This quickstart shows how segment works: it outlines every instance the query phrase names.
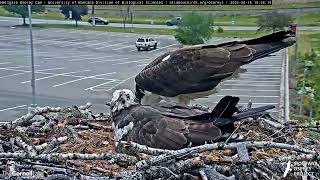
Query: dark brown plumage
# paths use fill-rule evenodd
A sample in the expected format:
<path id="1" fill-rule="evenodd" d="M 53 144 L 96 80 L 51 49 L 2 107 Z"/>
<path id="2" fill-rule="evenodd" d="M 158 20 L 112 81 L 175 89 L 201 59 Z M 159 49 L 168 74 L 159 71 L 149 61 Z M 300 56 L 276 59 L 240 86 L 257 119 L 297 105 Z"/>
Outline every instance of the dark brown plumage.
<path id="1" fill-rule="evenodd" d="M 290 31 L 282 31 L 251 40 L 230 42 L 217 45 L 199 45 L 186 48 L 182 48 L 174 51 L 168 52 L 160 56 L 148 65 L 135 77 L 136 87 L 136 95 L 139 101 L 144 97 L 143 91 L 148 91 L 155 94 L 167 97 L 175 97 L 180 95 L 210 91 L 216 87 L 221 81 L 234 75 L 240 67 L 253 61 L 267 56 L 282 49 L 294 44 L 295 40 L 287 40 L 290 36 Z"/>
<path id="2" fill-rule="evenodd" d="M 255 109 L 252 109 L 246 112 L 238 114 L 234 114 L 237 110 L 236 106 L 239 100 L 238 97 L 227 96 L 221 99 L 212 112 L 208 112 L 197 110 L 171 103 L 162 102 L 153 106 L 145 106 L 134 103 L 132 104 L 134 97 L 124 91 L 120 91 L 118 94 L 114 94 L 114 97 L 111 103 L 111 108 L 113 116 L 113 120 L 115 131 L 115 137 L 116 143 L 122 140 L 133 141 L 151 147 L 166 149 L 180 149 L 187 146 L 191 143 L 193 145 L 198 145 L 203 144 L 207 141 L 216 141 L 225 133 L 231 133 L 234 129 L 233 122 L 245 118 L 254 116 L 263 111 L 274 108 L 274 106 L 266 106 Z"/>

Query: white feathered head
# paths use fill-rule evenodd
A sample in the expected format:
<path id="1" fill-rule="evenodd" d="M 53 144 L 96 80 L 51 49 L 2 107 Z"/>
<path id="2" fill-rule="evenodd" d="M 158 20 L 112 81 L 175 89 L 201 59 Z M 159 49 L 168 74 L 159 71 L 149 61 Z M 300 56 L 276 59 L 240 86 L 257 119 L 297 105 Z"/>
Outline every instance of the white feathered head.
<path id="1" fill-rule="evenodd" d="M 136 105 L 137 104 L 135 101 L 135 96 L 133 92 L 131 90 L 127 89 L 123 89 L 121 90 L 116 90 L 113 94 L 113 95 L 112 99 L 110 103 L 107 103 L 108 106 L 109 104 L 111 111 L 111 113 L 114 115 L 118 114 L 120 111 L 129 107 L 132 105 Z"/>

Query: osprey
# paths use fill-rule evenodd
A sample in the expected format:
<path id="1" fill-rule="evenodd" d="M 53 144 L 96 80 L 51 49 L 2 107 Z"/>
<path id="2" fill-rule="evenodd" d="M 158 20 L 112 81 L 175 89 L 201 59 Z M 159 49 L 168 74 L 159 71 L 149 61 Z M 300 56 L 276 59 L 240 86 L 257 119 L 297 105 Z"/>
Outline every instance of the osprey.
<path id="1" fill-rule="evenodd" d="M 246 118 L 255 116 L 269 109 L 275 108 L 272 106 L 264 106 L 248 110 L 240 113 L 234 114 L 237 110 L 236 106 L 240 98 L 238 97 L 227 96 L 221 99 L 214 109 L 210 112 L 193 109 L 172 103 L 161 102 L 152 106 L 145 106 L 135 102 L 135 96 L 132 91 L 125 89 L 121 90 L 116 90 L 113 94 L 113 98 L 109 104 L 111 111 L 114 131 L 115 133 L 115 146 L 121 141 L 131 141 L 151 147 L 165 149 L 182 149 L 190 144 L 195 145 L 199 145 L 203 144 L 207 141 L 217 141 L 226 133 L 232 133 L 234 129 L 233 122 Z"/>
<path id="2" fill-rule="evenodd" d="M 281 31 L 275 33 L 251 40 L 229 42 L 217 45 L 198 45 L 179 49 L 165 53 L 157 58 L 143 69 L 135 78 L 136 86 L 136 93 L 137 101 L 143 104 L 149 105 L 158 102 L 163 99 L 167 101 L 173 101 L 185 105 L 189 104 L 190 100 L 207 96 L 213 94 L 217 86 L 220 82 L 230 78 L 237 74 L 241 66 L 267 56 L 289 46 L 293 45 L 296 42 L 292 38 L 289 31 Z"/>

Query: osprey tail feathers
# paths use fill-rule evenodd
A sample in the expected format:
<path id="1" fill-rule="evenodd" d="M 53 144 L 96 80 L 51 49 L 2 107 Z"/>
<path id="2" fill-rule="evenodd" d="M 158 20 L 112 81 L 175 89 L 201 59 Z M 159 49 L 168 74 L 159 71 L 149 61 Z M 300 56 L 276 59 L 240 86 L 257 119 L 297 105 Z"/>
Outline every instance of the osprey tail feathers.
<path id="1" fill-rule="evenodd" d="M 273 105 L 266 105 L 264 106 L 258 107 L 249 109 L 249 110 L 242 112 L 232 116 L 232 117 L 237 119 L 238 120 L 244 119 L 247 118 L 256 116 L 261 114 L 262 112 L 275 108 L 275 106 Z"/>
<path id="2" fill-rule="evenodd" d="M 237 111 L 237 107 L 236 106 L 240 99 L 238 98 L 240 97 L 226 96 L 222 98 L 211 112 L 211 114 L 213 117 L 220 118 L 226 118 L 230 117 Z"/>
<path id="3" fill-rule="evenodd" d="M 251 49 L 253 53 L 253 58 L 249 61 L 251 62 L 258 59 L 269 56 L 269 55 L 292 45 L 296 42 L 292 36 L 290 35 L 292 31 L 281 31 L 255 39 L 239 42 L 245 44 Z"/>
<path id="4" fill-rule="evenodd" d="M 263 106 L 255 108 L 250 109 L 240 113 L 238 113 L 229 118 L 217 118 L 212 122 L 216 125 L 219 126 L 219 127 L 228 125 L 236 121 L 237 121 L 251 117 L 255 117 L 260 115 L 267 110 L 269 110 L 275 108 L 275 106 L 271 105 L 265 105 L 267 106 Z"/>

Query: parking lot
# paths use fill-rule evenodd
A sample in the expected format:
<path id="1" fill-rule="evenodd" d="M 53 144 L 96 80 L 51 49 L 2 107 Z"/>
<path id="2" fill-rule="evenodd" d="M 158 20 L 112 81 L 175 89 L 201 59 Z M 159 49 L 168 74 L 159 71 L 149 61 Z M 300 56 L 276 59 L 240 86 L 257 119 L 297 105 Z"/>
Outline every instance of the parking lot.
<path id="1" fill-rule="evenodd" d="M 158 49 L 149 51 L 137 51 L 134 45 L 136 39 L 147 35 L 128 33 L 97 32 L 66 29 L 35 29 L 33 33 L 34 37 L 36 83 L 37 105 L 42 106 L 60 106 L 81 105 L 91 101 L 93 105 L 92 110 L 97 113 L 106 111 L 105 102 L 111 99 L 114 89 L 125 88 L 134 89 L 134 77 L 145 65 L 164 52 L 177 48 L 178 44 L 172 36 L 162 35 L 149 35 L 159 42 Z M 7 121 L 12 120 L 25 113 L 32 100 L 30 81 L 31 77 L 29 32 L 27 28 L 20 28 L 0 27 L 0 121 Z M 221 88 L 220 92 L 209 98 L 200 99 L 198 102 L 208 106 L 213 106 L 224 94 L 240 96 L 242 105 L 252 99 L 254 105 L 274 104 L 279 106 L 281 71 L 282 73 L 282 53 L 278 53 L 274 56 L 260 60 L 243 67 L 248 71 L 242 74 L 236 79 L 228 80 Z M 230 38 L 214 38 L 208 43 L 219 43 L 234 40 Z"/>

